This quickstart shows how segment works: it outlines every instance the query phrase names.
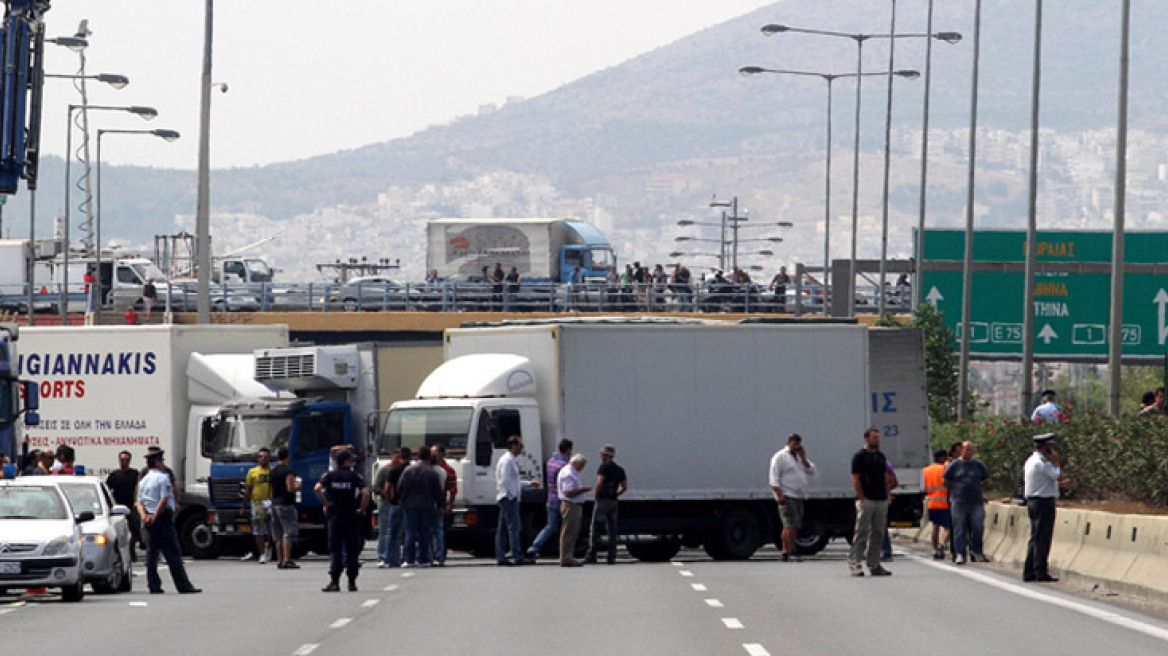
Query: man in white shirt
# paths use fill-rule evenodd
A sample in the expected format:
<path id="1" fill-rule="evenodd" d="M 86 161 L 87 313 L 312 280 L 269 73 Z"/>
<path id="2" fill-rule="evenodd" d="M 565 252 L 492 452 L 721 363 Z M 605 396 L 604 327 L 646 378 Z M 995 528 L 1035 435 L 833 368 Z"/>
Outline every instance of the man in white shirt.
<path id="1" fill-rule="evenodd" d="M 495 471 L 496 485 L 496 499 L 499 510 L 495 546 L 497 566 L 523 565 L 524 553 L 520 538 L 520 515 L 519 511 L 521 488 L 524 483 L 520 478 L 520 469 L 516 458 L 523 450 L 522 438 L 516 435 L 509 438 L 507 442 L 508 451 L 498 460 Z M 532 487 L 539 487 L 539 481 L 532 481 L 528 484 Z M 506 558 L 509 544 L 512 555 L 511 559 Z"/>
<path id="2" fill-rule="evenodd" d="M 586 501 L 586 494 L 593 488 L 581 485 L 580 472 L 588 462 L 582 454 L 576 454 L 569 460 L 569 464 L 561 469 L 557 478 L 557 492 L 561 501 L 560 510 L 562 516 L 560 539 L 560 562 L 562 567 L 577 567 L 583 564 L 574 558 L 574 549 L 582 523 L 583 505 Z"/>
<path id="3" fill-rule="evenodd" d="M 1054 391 L 1048 389 L 1043 392 L 1041 397 L 1043 402 L 1033 411 L 1031 419 L 1033 423 L 1057 421 L 1060 410 L 1059 406 L 1054 402 L 1056 395 Z"/>
<path id="4" fill-rule="evenodd" d="M 1048 433 L 1033 436 L 1035 449 L 1024 465 L 1024 492 L 1031 528 L 1023 574 L 1024 582 L 1057 582 L 1057 578 L 1050 575 L 1048 569 L 1048 559 L 1052 541 L 1060 479 L 1062 474 L 1058 454 L 1053 445 L 1055 434 Z"/>
<path id="5" fill-rule="evenodd" d="M 816 474 L 815 466 L 808 458 L 802 444 L 802 437 L 795 432 L 788 436 L 787 446 L 773 456 L 770 463 L 769 482 L 778 503 L 779 514 L 783 524 L 781 537 L 782 561 L 802 562 L 796 552 L 796 538 L 801 527 L 804 514 L 804 504 L 808 489 L 808 476 Z"/>

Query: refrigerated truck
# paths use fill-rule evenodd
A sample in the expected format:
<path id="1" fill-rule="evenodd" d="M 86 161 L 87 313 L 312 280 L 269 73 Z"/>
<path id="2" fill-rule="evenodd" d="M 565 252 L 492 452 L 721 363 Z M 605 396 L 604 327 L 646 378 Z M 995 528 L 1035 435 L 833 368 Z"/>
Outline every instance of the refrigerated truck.
<path id="1" fill-rule="evenodd" d="M 577 266 L 580 270 L 578 282 L 601 281 L 616 267 L 616 258 L 608 240 L 599 229 L 586 221 L 558 218 L 449 218 L 429 221 L 427 225 L 427 270 L 436 270 L 441 279 L 478 279 L 486 266 L 488 275 L 498 262 L 506 273 L 513 266 L 526 283 L 570 283 Z"/>
<path id="2" fill-rule="evenodd" d="M 670 559 L 682 545 L 703 547 L 715 559 L 743 559 L 777 537 L 781 526 L 767 478 L 769 460 L 791 433 L 799 433 L 819 472 L 812 482 L 801 549 L 807 553 L 821 550 L 832 536 L 850 536 L 854 519 L 850 458 L 862 447 L 864 430 L 876 420 L 885 436 L 885 450 L 907 486 L 898 491 L 895 516 L 915 522 L 921 498 L 919 468 L 928 463 L 927 428 L 923 430 L 924 349 L 918 331 L 906 339 L 882 340 L 865 326 L 618 322 L 613 320 L 455 329 L 445 332 L 446 361 L 420 385 L 415 399 L 393 404 L 380 437 L 382 454 L 400 446 L 445 444 L 460 481 L 450 545 L 488 554 L 496 519 L 494 466 L 511 434 L 525 437 L 519 465 L 525 479 L 542 480 L 543 463 L 563 437 L 590 460 L 583 478 L 593 479 L 601 445 L 611 443 L 629 478 L 629 490 L 621 499 L 621 533 L 630 553 L 641 560 Z M 540 526 L 545 490 L 525 488 L 521 514 L 528 537 Z M 879 357 L 879 373 L 870 378 L 873 344 L 879 353 L 890 347 L 906 349 L 902 356 Z"/>
<path id="3" fill-rule="evenodd" d="M 208 521 L 210 460 L 202 455 L 199 438 L 203 417 L 216 413 L 221 405 L 235 398 L 263 395 L 269 391 L 254 380 L 253 351 L 258 348 L 287 346 L 289 339 L 287 326 L 204 326 L 162 325 L 150 326 L 35 327 L 22 329 L 18 371 L 37 385 L 41 400 L 40 425 L 24 427 L 30 448 L 73 446 L 78 462 L 88 473 L 103 477 L 117 467 L 119 451 L 130 451 L 134 468 L 142 468 L 148 447 L 163 448 L 168 466 L 174 471 L 180 509 L 175 519 L 184 552 L 197 557 L 215 554 L 215 540 Z"/>

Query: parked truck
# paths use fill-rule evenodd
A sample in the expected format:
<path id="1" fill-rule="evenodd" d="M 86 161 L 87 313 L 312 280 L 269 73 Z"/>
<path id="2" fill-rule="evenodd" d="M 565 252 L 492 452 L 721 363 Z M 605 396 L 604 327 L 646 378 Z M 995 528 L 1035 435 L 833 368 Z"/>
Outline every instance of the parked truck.
<path id="1" fill-rule="evenodd" d="M 430 221 L 427 225 L 427 267 L 437 270 L 439 278 L 447 280 L 481 279 L 484 266 L 491 272 L 497 262 L 506 273 L 513 265 L 526 283 L 572 283 L 574 270 L 579 266 L 580 278 L 577 282 L 603 280 L 616 265 L 616 258 L 606 237 L 592 224 L 578 220 L 554 218 L 450 218 Z"/>
<path id="2" fill-rule="evenodd" d="M 19 371 L 39 388 L 42 416 L 39 425 L 25 427 L 30 448 L 74 446 L 78 462 L 90 473 L 103 477 L 117 467 L 119 451 L 130 451 L 134 467 L 143 467 L 146 450 L 153 446 L 163 448 L 175 476 L 180 509 L 175 521 L 184 552 L 195 557 L 208 557 L 216 554 L 218 545 L 208 522 L 210 461 L 199 449 L 203 417 L 216 414 L 223 404 L 236 398 L 261 396 L 267 390 L 254 380 L 253 350 L 288 345 L 287 326 L 205 326 L 153 325 L 139 326 L 35 327 L 22 330 Z"/>
<path id="3" fill-rule="evenodd" d="M 394 403 L 385 421 L 378 452 L 385 459 L 396 447 L 444 444 L 458 476 L 459 487 L 449 544 L 487 554 L 497 519 L 494 466 L 512 434 L 525 437 L 520 467 L 525 479 L 541 480 L 544 462 L 564 437 L 591 460 L 583 477 L 593 476 L 602 444 L 612 443 L 631 483 L 622 499 L 620 530 L 631 555 L 646 561 L 670 559 L 682 546 L 703 547 L 715 559 L 744 559 L 779 536 L 781 525 L 767 478 L 767 464 L 791 432 L 800 433 L 817 468 L 799 548 L 810 554 L 823 548 L 832 537 L 851 535 L 855 515 L 849 465 L 867 427 L 876 421 L 885 437 L 882 447 L 902 478 L 892 514 L 899 522 L 918 523 L 922 496 L 919 468 L 929 463 L 924 398 L 923 344 L 919 332 L 886 333 L 855 325 L 707 324 L 681 321 L 673 323 L 561 322 L 447 330 L 446 361 L 423 382 L 413 400 Z M 542 522 L 546 482 L 543 488 L 525 489 L 521 511 L 526 541 Z"/>
<path id="4" fill-rule="evenodd" d="M 39 390 L 35 384 L 29 381 L 20 381 L 18 374 L 18 356 L 16 345 L 19 334 L 17 325 L 12 323 L 0 323 L 0 452 L 8 456 L 14 465 L 19 462 L 16 456 L 20 455 L 21 431 L 24 425 L 35 426 L 39 421 L 38 409 L 39 405 Z"/>
<path id="5" fill-rule="evenodd" d="M 203 453 L 211 459 L 210 493 L 212 502 L 212 524 L 216 535 L 224 539 L 251 534 L 250 515 L 241 514 L 242 486 L 247 473 L 258 461 L 259 449 L 267 448 L 274 454 L 280 446 L 290 449 L 289 464 L 308 490 L 329 467 L 331 447 L 349 444 L 357 451 L 359 470 L 370 480 L 380 411 L 392 401 L 407 397 L 428 372 L 441 361 L 441 347 L 422 343 L 384 344 L 354 344 L 263 349 L 255 351 L 253 380 L 265 388 L 262 396 L 236 399 L 221 406 L 216 414 L 203 419 Z M 327 553 L 326 523 L 318 498 L 310 492 L 301 495 L 299 549 Z"/>

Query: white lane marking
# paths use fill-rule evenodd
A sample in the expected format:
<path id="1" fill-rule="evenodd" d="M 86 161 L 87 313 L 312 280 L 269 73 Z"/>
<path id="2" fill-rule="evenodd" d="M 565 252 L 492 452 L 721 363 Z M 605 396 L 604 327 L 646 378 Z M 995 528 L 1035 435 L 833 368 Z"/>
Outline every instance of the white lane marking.
<path id="1" fill-rule="evenodd" d="M 909 557 L 923 564 L 963 576 L 1017 595 L 1058 606 L 1122 627 L 1127 628 L 1164 641 L 1168 641 L 1168 629 L 1155 626 L 1109 611 L 1097 608 L 1075 601 L 1035 590 L 1016 583 L 1006 581 L 969 569 L 958 568 L 924 559 L 910 553 Z"/>
<path id="2" fill-rule="evenodd" d="M 682 567 L 683 563 L 679 561 L 671 561 L 671 565 L 678 567 Z"/>
<path id="3" fill-rule="evenodd" d="M 694 575 L 695 574 L 691 571 L 687 570 L 681 570 L 680 569 L 679 574 L 684 577 L 693 577 Z"/>
<path id="4" fill-rule="evenodd" d="M 339 618 L 331 624 L 329 626 L 330 629 L 338 629 L 342 628 L 351 622 L 353 620 L 350 618 Z"/>
<path id="5" fill-rule="evenodd" d="M 293 656 L 306 656 L 310 654 L 318 648 L 318 644 L 313 644 L 305 644 L 300 647 L 294 652 L 293 651 Z"/>
<path id="6" fill-rule="evenodd" d="M 727 629 L 743 629 L 744 627 L 742 623 L 736 618 L 722 618 L 721 620 Z"/>
<path id="7" fill-rule="evenodd" d="M 720 600 L 716 599 L 704 599 L 705 603 L 709 606 L 715 608 L 721 608 L 725 606 Z"/>
<path id="8" fill-rule="evenodd" d="M 362 608 L 370 608 L 377 605 L 380 601 L 380 599 L 368 599 L 362 603 Z"/>
<path id="9" fill-rule="evenodd" d="M 134 607 L 148 607 L 148 602 L 136 601 L 134 602 L 129 602 L 129 606 Z"/>
<path id="10" fill-rule="evenodd" d="M 387 592 L 391 592 L 397 590 L 399 586 L 396 584 L 391 584 L 382 589 Z"/>
<path id="11" fill-rule="evenodd" d="M 696 584 L 691 584 L 692 590 L 702 592 L 708 591 L 706 585 L 698 583 L 694 583 Z"/>
<path id="12" fill-rule="evenodd" d="M 414 576 L 414 572 L 406 572 L 402 573 L 402 578 L 409 578 Z"/>
<path id="13" fill-rule="evenodd" d="M 13 612 L 16 608 L 6 608 L 4 609 L 0 609 L 0 616 Z"/>
<path id="14" fill-rule="evenodd" d="M 743 646 L 749 656 L 770 656 L 769 652 L 760 644 L 756 643 L 743 643 Z"/>

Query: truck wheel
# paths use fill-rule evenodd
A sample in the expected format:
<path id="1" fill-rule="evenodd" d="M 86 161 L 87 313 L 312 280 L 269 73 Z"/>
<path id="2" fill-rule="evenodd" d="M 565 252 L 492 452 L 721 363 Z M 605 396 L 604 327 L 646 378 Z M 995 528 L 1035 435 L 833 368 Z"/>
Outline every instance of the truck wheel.
<path id="1" fill-rule="evenodd" d="M 813 555 L 818 553 L 824 549 L 830 541 L 830 537 L 823 531 L 823 527 L 817 526 L 812 526 L 808 531 L 805 527 L 796 538 L 796 553 L 802 555 Z"/>
<path id="2" fill-rule="evenodd" d="M 667 562 L 677 555 L 681 547 L 681 541 L 675 538 L 663 537 L 649 541 L 637 541 L 626 544 L 626 548 L 633 557 L 643 562 Z"/>
<path id="3" fill-rule="evenodd" d="M 179 533 L 179 540 L 182 551 L 195 559 L 214 559 L 218 557 L 222 547 L 221 542 L 214 533 L 211 526 L 203 514 L 195 513 L 182 523 L 182 527 Z"/>
<path id="4" fill-rule="evenodd" d="M 79 575 L 78 580 L 75 585 L 64 587 L 62 589 L 62 600 L 66 602 L 78 602 L 82 600 L 84 596 L 84 584 Z"/>
<path id="5" fill-rule="evenodd" d="M 722 520 L 720 531 L 709 536 L 704 546 L 706 553 L 716 560 L 748 560 L 758 548 L 760 541 L 760 528 L 758 518 L 748 510 L 737 508 L 726 513 Z"/>

